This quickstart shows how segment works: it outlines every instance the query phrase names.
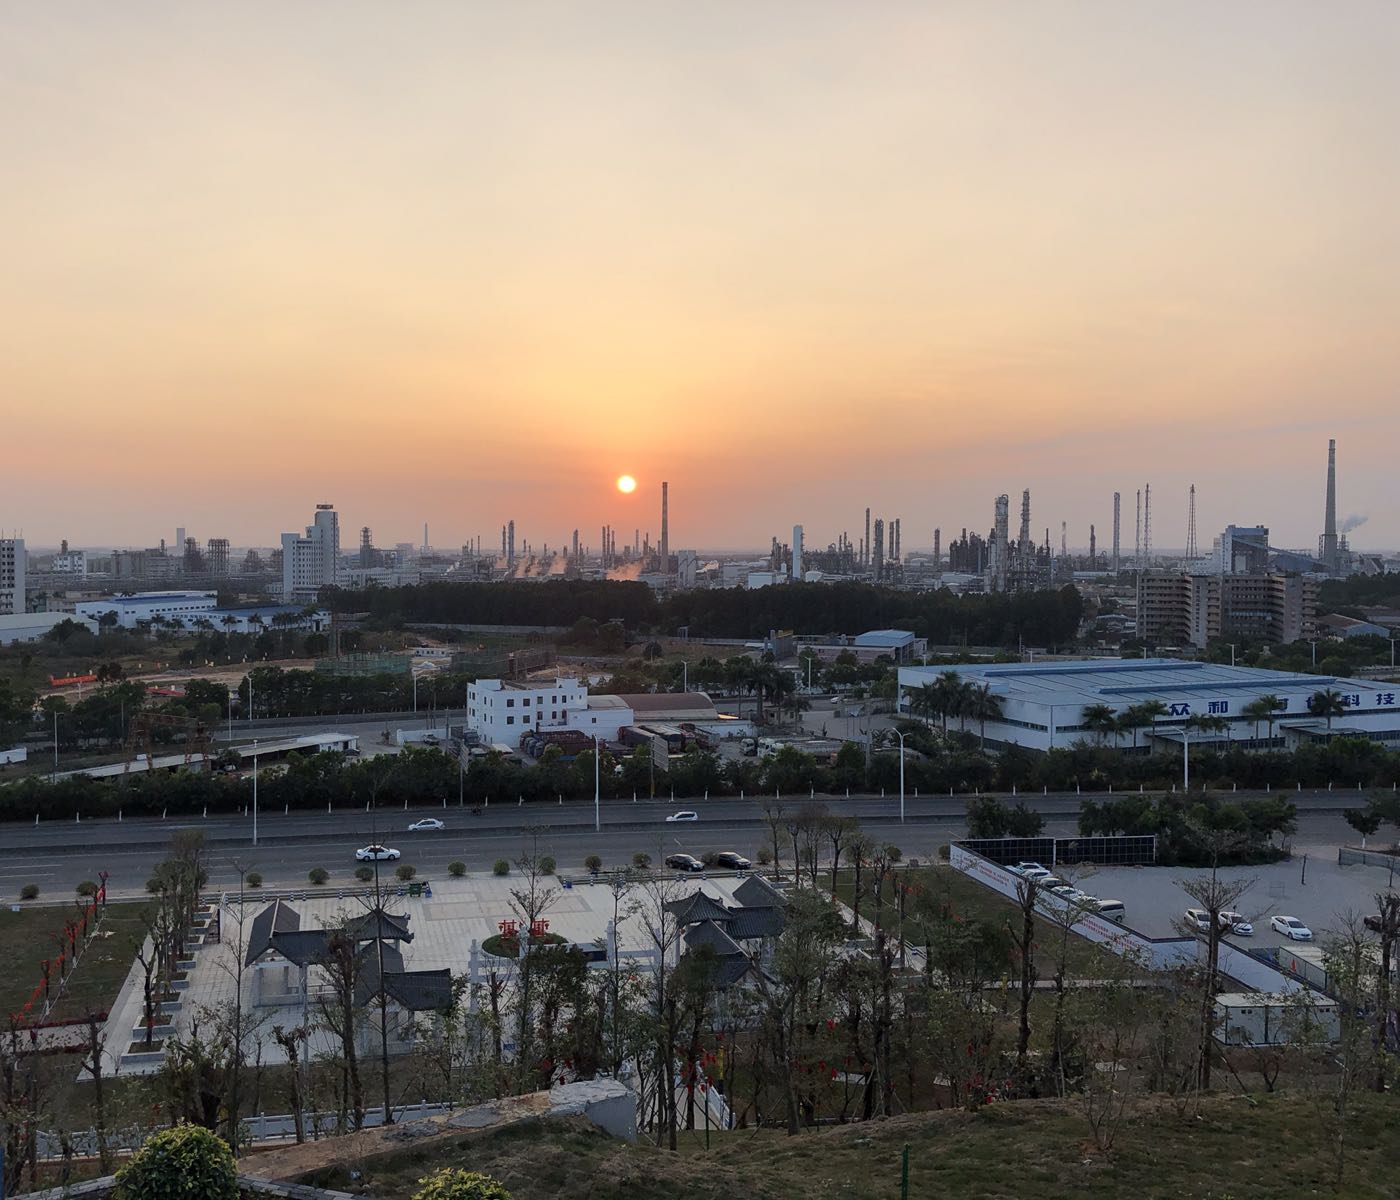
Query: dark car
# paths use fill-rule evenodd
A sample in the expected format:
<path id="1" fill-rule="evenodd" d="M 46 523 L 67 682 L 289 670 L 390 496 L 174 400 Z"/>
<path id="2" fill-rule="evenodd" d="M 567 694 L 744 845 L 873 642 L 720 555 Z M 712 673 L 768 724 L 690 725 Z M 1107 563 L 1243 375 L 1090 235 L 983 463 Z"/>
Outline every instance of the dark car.
<path id="1" fill-rule="evenodd" d="M 726 851 L 715 855 L 715 862 L 722 867 L 735 870 L 747 870 L 751 868 L 751 861 L 736 852 Z"/>
<path id="2" fill-rule="evenodd" d="M 704 864 L 698 859 L 688 854 L 682 853 L 674 853 L 666 856 L 665 865 L 669 868 L 690 872 L 704 871 Z"/>

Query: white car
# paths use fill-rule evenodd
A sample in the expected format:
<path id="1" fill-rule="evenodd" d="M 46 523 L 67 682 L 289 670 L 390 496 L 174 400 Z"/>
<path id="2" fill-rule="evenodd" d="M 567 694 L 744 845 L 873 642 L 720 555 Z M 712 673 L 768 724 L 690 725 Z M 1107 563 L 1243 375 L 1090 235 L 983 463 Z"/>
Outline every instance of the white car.
<path id="1" fill-rule="evenodd" d="M 434 831 L 439 831 L 445 829 L 445 824 L 442 820 L 435 818 L 424 818 L 409 825 L 407 829 L 411 832 Z"/>
<path id="2" fill-rule="evenodd" d="M 1210 916 L 1208 910 L 1197 908 L 1187 908 L 1184 913 L 1185 922 L 1197 932 L 1208 933 L 1211 927 Z"/>
<path id="3" fill-rule="evenodd" d="M 400 859 L 400 851 L 396 849 L 377 844 L 373 844 L 359 849 L 355 853 L 356 860 L 361 862 L 380 861 L 394 861 Z"/>
<path id="4" fill-rule="evenodd" d="M 1219 915 L 1221 928 L 1238 936 L 1252 936 L 1254 931 L 1252 924 L 1239 913 L 1232 911 L 1222 911 Z"/>
<path id="5" fill-rule="evenodd" d="M 1276 915 L 1271 920 L 1271 927 L 1291 940 L 1310 941 L 1314 938 L 1312 932 L 1305 924 L 1295 917 L 1286 915 Z"/>
<path id="6" fill-rule="evenodd" d="M 665 817 L 667 823 L 698 821 L 698 813 L 687 810 L 682 810 Z"/>
<path id="7" fill-rule="evenodd" d="M 1026 875 L 1032 872 L 1045 872 L 1045 868 L 1037 862 L 1031 861 L 1022 861 L 1009 868 L 1014 873 L 1020 875 Z"/>

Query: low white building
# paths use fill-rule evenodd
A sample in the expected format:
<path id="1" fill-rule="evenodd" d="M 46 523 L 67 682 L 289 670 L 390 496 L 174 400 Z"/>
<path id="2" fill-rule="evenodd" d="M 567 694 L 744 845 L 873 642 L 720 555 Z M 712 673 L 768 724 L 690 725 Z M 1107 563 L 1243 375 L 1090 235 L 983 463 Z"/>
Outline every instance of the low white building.
<path id="1" fill-rule="evenodd" d="M 98 623 L 108 612 L 115 613 L 118 628 L 133 629 L 159 618 L 163 620 L 179 620 L 189 628 L 199 616 L 208 616 L 217 606 L 217 591 L 157 591 L 114 596 L 94 601 L 84 601 L 75 605 L 75 613 Z"/>
<path id="2" fill-rule="evenodd" d="M 1217 995 L 1215 1002 L 1216 1039 L 1226 1045 L 1278 1045 L 1296 1042 L 1316 1044 L 1336 1042 L 1339 1031 L 1338 1003 L 1317 992 L 1306 990 L 1287 995 L 1256 992 L 1224 993 Z"/>
<path id="3" fill-rule="evenodd" d="M 1400 686 L 1390 683 L 1168 659 L 1091 659 L 959 666 L 901 667 L 898 672 L 898 710 L 909 714 L 914 693 L 952 669 L 964 683 L 987 687 L 1000 705 L 1000 717 L 985 721 L 985 736 L 989 745 L 1014 745 L 1041 751 L 1102 739 L 1085 725 L 1085 709 L 1104 704 L 1117 716 L 1153 700 L 1166 710 L 1136 732 L 1124 730 L 1102 735 L 1107 746 L 1179 749 L 1184 735 L 1193 746 L 1232 743 L 1262 749 L 1346 736 L 1361 737 L 1387 744 L 1400 742 Z M 1330 720 L 1312 715 L 1308 706 L 1311 697 L 1327 690 L 1340 695 L 1343 712 Z M 1219 718 L 1227 724 L 1223 733 L 1187 733 L 1186 722 L 1194 715 Z M 1246 714 L 1246 706 L 1266 696 L 1275 696 L 1278 706 L 1270 719 Z M 979 732 L 981 721 L 969 719 L 968 728 Z"/>
<path id="4" fill-rule="evenodd" d="M 41 640 L 57 625 L 66 620 L 72 621 L 95 634 L 98 628 L 95 621 L 63 612 L 25 613 L 0 615 L 0 645 L 35 642 Z"/>
<path id="5" fill-rule="evenodd" d="M 589 701 L 586 685 L 578 679 L 562 678 L 548 682 L 484 679 L 468 685 L 466 725 L 486 743 L 517 746 L 522 735 L 530 731 L 584 729 Z"/>

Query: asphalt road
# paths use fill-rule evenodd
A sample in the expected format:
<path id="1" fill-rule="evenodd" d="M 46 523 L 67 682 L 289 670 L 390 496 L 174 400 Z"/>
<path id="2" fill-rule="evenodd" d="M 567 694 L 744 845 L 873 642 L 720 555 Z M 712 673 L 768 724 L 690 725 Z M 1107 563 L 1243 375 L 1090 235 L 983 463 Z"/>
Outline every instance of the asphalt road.
<path id="1" fill-rule="evenodd" d="M 112 895 L 139 895 L 172 834 L 181 828 L 202 830 L 208 843 L 211 887 L 236 888 L 240 869 L 260 872 L 267 887 L 305 886 L 310 868 L 324 866 L 331 874 L 331 886 L 353 883 L 354 849 L 376 839 L 395 847 L 426 877 L 443 876 L 449 861 L 462 860 L 472 872 L 488 870 L 497 858 L 515 859 L 536 838 L 539 853 L 554 855 L 561 871 L 580 871 L 587 855 L 598 854 L 608 866 L 627 864 L 636 850 L 659 857 L 673 851 L 736 850 L 751 857 L 768 841 L 762 810 L 767 800 L 720 798 L 710 801 L 606 802 L 601 809 L 601 830 L 595 830 L 592 803 L 491 805 L 478 815 L 458 806 L 324 812 L 259 812 L 257 846 L 252 843 L 252 816 L 64 822 L 0 826 L 0 899 L 17 896 L 24 883 L 37 883 L 45 900 L 68 896 L 76 883 L 108 870 Z M 832 810 L 858 816 L 866 833 L 901 846 L 907 857 L 931 857 L 940 845 L 965 833 L 965 797 L 906 797 L 904 823 L 900 822 L 898 797 L 827 798 Z M 1353 793 L 1302 793 L 1295 797 L 1299 810 L 1298 846 L 1334 847 L 1350 833 L 1340 811 L 1356 803 Z M 1077 831 L 1078 795 L 1027 796 L 1028 804 L 1047 816 L 1047 832 L 1065 837 Z M 407 825 L 422 816 L 440 816 L 447 829 L 431 833 L 407 833 Z M 665 816 L 686 806 L 700 813 L 697 822 L 666 823 Z M 797 809 L 807 798 L 789 797 L 782 804 Z"/>

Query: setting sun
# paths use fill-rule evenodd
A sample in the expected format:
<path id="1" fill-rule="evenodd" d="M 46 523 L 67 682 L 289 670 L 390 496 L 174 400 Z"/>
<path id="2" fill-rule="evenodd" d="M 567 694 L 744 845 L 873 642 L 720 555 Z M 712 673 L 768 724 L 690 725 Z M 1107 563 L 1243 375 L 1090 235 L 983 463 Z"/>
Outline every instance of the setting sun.
<path id="1" fill-rule="evenodd" d="M 629 494 L 635 491 L 637 484 L 635 478 L 629 475 L 623 475 L 618 478 L 616 485 L 618 490 L 625 494 Z"/>

